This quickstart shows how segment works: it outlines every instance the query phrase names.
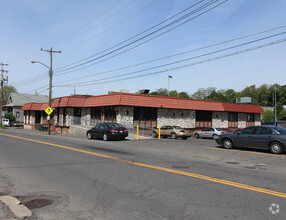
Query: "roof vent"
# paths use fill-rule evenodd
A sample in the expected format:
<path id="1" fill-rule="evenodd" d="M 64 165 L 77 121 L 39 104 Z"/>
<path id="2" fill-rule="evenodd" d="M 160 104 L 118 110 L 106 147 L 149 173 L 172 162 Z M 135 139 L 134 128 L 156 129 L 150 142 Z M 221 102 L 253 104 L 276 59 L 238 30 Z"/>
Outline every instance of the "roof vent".
<path id="1" fill-rule="evenodd" d="M 143 90 L 138 90 L 138 93 L 141 94 L 145 94 L 145 95 L 149 93 L 150 90 L 148 89 L 141 89 Z"/>

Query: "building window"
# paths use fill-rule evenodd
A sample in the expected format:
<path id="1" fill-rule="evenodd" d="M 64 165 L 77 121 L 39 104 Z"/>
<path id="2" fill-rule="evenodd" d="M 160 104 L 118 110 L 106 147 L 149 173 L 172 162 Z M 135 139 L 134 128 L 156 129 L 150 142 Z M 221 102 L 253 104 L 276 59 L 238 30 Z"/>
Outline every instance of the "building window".
<path id="1" fill-rule="evenodd" d="M 20 118 L 20 112 L 16 112 L 16 118 Z"/>
<path id="2" fill-rule="evenodd" d="M 94 119 L 101 120 L 101 118 L 102 112 L 100 107 L 95 107 L 91 108 L 91 118 Z"/>
<path id="3" fill-rule="evenodd" d="M 139 124 L 143 126 L 154 127 L 158 126 L 157 125 L 157 110 L 156 108 L 142 107 L 134 107 L 133 118 L 134 116 L 134 122 L 135 124 Z"/>
<path id="4" fill-rule="evenodd" d="M 248 113 L 247 116 L 247 122 L 254 122 L 255 121 L 254 118 L 254 114 L 252 113 Z"/>
<path id="5" fill-rule="evenodd" d="M 67 125 L 66 124 L 66 108 L 63 108 L 63 126 Z"/>
<path id="6" fill-rule="evenodd" d="M 199 122 L 211 122 L 212 120 L 212 111 L 198 111 L 200 110 L 196 111 L 196 121 Z"/>
<path id="7" fill-rule="evenodd" d="M 105 107 L 104 110 L 104 120 L 107 121 L 115 122 L 116 120 L 116 112 L 114 107 L 112 106 L 110 107 Z"/>
<path id="8" fill-rule="evenodd" d="M 228 121 L 231 122 L 237 122 L 238 120 L 238 113 L 234 112 L 229 112 L 228 115 Z"/>
<path id="9" fill-rule="evenodd" d="M 58 107 L 57 112 L 57 123 L 59 126 L 60 119 L 59 121 L 60 115 L 60 109 Z"/>
<path id="10" fill-rule="evenodd" d="M 211 127 L 212 125 L 212 111 L 203 111 L 197 110 L 196 113 L 196 127 Z"/>

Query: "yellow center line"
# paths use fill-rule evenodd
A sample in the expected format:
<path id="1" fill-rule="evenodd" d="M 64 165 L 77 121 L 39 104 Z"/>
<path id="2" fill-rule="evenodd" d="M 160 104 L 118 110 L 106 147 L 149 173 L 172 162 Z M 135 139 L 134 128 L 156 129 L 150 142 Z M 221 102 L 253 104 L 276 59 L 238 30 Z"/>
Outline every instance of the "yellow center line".
<path id="1" fill-rule="evenodd" d="M 285 155 L 280 155 L 270 154 L 255 152 L 249 152 L 237 149 L 234 150 L 230 149 L 219 148 L 209 147 L 203 147 L 206 148 L 216 150 L 232 151 L 242 152 L 247 153 L 258 154 L 266 156 L 273 156 L 282 157 L 286 157 Z"/>
<path id="2" fill-rule="evenodd" d="M 286 198 L 286 193 L 279 192 L 266 189 L 252 186 L 235 182 L 216 178 L 211 177 L 194 173 L 187 172 L 158 166 L 147 164 L 142 163 L 134 162 L 116 157 L 111 156 L 92 152 L 78 149 L 61 145 L 36 140 L 27 138 L 19 137 L 17 136 L 0 133 L 0 135 L 19 139 L 34 142 L 43 144 L 74 151 L 83 153 L 100 157 L 119 161 L 133 165 L 134 165 L 151 169 L 158 170 L 181 175 L 190 177 L 209 181 L 223 184 L 249 190 L 267 194 L 276 196 L 284 198 Z"/>

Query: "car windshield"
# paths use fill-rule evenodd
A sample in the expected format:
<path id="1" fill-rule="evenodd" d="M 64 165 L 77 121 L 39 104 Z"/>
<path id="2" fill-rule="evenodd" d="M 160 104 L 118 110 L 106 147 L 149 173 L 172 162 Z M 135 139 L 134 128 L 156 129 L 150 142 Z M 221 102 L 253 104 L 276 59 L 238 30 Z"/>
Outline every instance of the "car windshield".
<path id="1" fill-rule="evenodd" d="M 178 129 L 183 129 L 179 126 L 172 126 L 173 128 Z"/>
<path id="2" fill-rule="evenodd" d="M 276 130 L 281 134 L 286 134 L 286 128 L 282 127 L 275 127 Z"/>
<path id="3" fill-rule="evenodd" d="M 216 128 L 217 131 L 224 131 L 220 128 Z"/>

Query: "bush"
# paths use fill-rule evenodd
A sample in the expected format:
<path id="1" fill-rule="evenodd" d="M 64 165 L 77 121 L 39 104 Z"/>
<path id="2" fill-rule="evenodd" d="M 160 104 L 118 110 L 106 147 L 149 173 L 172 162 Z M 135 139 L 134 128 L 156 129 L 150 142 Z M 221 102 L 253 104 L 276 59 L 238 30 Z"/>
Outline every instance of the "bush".
<path id="1" fill-rule="evenodd" d="M 15 121 L 16 117 L 11 113 L 7 113 L 9 112 L 5 113 L 5 117 L 7 120 L 8 118 L 10 122 Z"/>

